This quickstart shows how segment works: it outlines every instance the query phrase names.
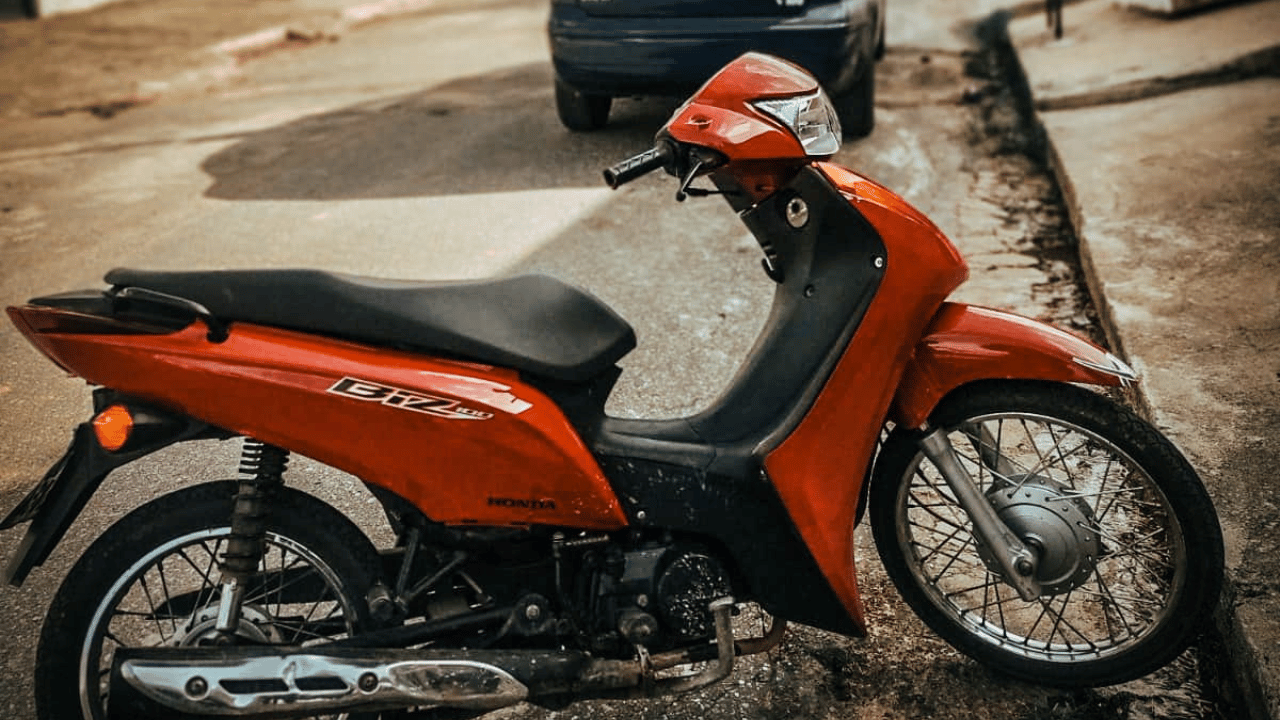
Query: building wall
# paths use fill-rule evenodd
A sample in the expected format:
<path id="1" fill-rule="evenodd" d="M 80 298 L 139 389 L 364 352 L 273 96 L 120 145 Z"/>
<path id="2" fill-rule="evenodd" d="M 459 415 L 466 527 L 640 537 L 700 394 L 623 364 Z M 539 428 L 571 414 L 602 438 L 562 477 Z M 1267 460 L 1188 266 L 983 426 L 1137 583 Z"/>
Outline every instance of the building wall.
<path id="1" fill-rule="evenodd" d="M 33 9 L 37 17 L 44 17 L 64 13 L 79 11 L 105 4 L 113 0 L 25 0 Z"/>
<path id="2" fill-rule="evenodd" d="M 1166 15 L 1175 15 L 1197 9 L 1214 5 L 1226 4 L 1235 0 L 1119 0 L 1117 4 L 1128 7 L 1138 8 Z"/>

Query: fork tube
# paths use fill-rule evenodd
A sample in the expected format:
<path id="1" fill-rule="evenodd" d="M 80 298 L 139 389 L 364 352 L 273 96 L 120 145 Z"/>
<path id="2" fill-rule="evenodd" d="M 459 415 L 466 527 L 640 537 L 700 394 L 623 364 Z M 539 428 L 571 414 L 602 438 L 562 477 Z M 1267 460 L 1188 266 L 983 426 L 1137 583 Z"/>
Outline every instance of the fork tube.
<path id="1" fill-rule="evenodd" d="M 1032 602 L 1041 596 L 1042 590 L 1035 576 L 1038 558 L 1033 551 L 1016 536 L 1002 520 L 958 458 L 944 430 L 938 429 L 930 431 L 926 428 L 926 433 L 919 441 L 920 448 L 938 470 L 973 524 L 978 541 L 990 549 L 1000 565 L 1006 582 L 1013 587 L 1024 601 Z"/>

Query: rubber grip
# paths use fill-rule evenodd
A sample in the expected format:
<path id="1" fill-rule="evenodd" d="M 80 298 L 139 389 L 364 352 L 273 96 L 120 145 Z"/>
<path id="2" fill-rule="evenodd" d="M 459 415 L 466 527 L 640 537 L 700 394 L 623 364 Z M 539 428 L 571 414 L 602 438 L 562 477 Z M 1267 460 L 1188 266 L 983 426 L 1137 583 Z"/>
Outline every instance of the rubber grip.
<path id="1" fill-rule="evenodd" d="M 654 170 L 664 167 L 673 155 L 669 145 L 663 141 L 650 150 L 623 161 L 603 171 L 603 176 L 606 183 L 610 188 L 616 188 Z"/>

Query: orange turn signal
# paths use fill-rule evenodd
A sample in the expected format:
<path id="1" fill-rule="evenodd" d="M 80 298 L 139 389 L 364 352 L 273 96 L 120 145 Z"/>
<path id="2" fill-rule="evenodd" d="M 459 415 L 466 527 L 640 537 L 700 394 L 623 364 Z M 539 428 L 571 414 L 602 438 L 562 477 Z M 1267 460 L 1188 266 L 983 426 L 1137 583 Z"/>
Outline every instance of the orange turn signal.
<path id="1" fill-rule="evenodd" d="M 117 451 L 126 444 L 134 425 L 134 420 L 128 408 L 122 405 L 112 405 L 100 412 L 92 421 L 95 434 L 100 445 L 105 449 L 111 451 Z"/>

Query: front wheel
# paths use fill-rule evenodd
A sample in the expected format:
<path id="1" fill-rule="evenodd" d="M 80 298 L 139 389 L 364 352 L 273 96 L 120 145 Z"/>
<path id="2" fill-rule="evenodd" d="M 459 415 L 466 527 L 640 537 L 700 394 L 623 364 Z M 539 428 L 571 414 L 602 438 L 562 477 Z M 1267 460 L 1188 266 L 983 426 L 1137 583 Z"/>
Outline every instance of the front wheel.
<path id="1" fill-rule="evenodd" d="M 218 562 L 227 541 L 236 482 L 216 482 L 186 488 L 157 499 L 128 514 L 97 539 L 75 565 L 55 597 L 41 633 L 35 671 L 35 693 L 40 720 L 101 720 L 104 715 L 113 652 L 120 647 L 188 647 L 213 643 L 220 596 Z M 267 524 L 265 551 L 259 573 L 249 578 L 238 636 L 248 643 L 302 645 L 352 634 L 369 622 L 365 597 L 379 559 L 369 540 L 347 518 L 327 504 L 291 488 L 277 488 Z"/>
<path id="2" fill-rule="evenodd" d="M 965 387 L 943 401 L 930 419 L 933 427 L 945 430 L 960 460 L 1003 521 L 1038 554 L 1037 577 L 1044 595 L 1027 603 L 1002 579 L 996 558 L 974 537 L 971 523 L 940 474 L 919 449 L 917 434 L 900 428 L 885 442 L 872 479 L 870 512 L 874 536 L 886 570 L 908 604 L 937 633 L 962 652 L 998 670 L 1040 684 L 1074 687 L 1116 684 L 1145 675 L 1177 657 L 1209 623 L 1221 586 L 1223 555 L 1221 531 L 1209 498 L 1191 466 L 1166 438 L 1127 409 L 1085 389 L 1057 383 L 994 381 Z"/>

